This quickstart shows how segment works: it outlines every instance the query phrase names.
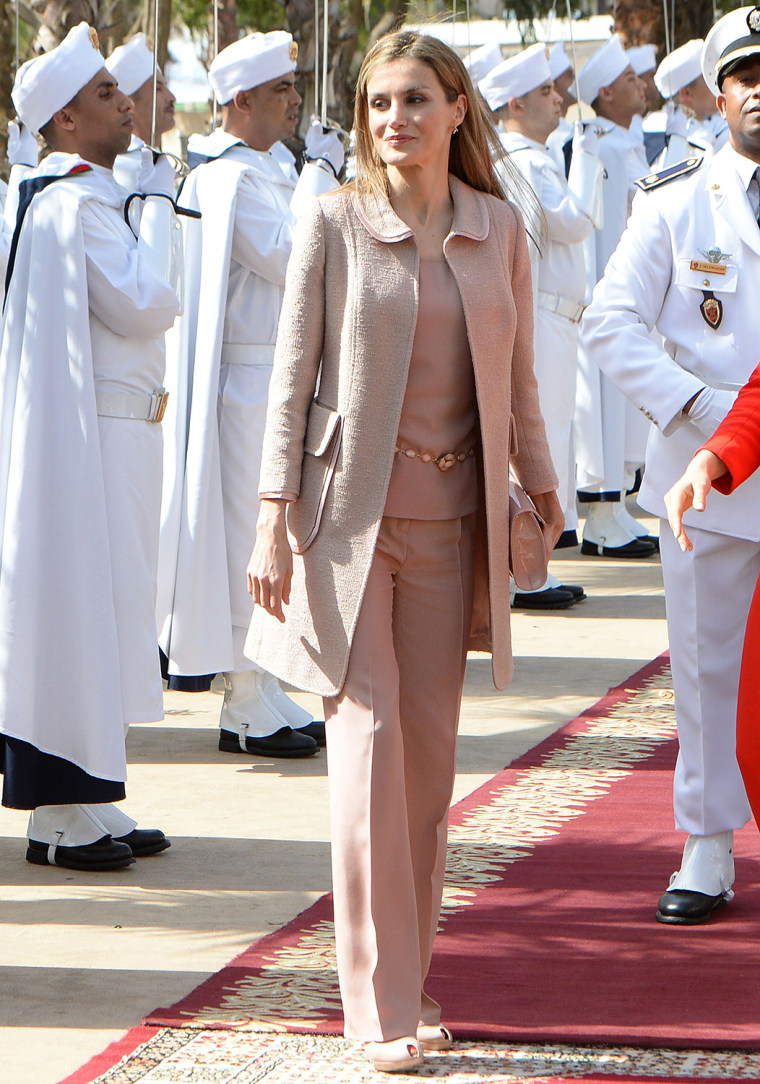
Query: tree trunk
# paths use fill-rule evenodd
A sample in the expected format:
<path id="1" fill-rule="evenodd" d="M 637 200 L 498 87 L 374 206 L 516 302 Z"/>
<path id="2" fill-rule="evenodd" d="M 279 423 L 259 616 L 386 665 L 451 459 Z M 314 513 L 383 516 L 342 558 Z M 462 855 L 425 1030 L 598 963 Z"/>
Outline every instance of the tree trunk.
<path id="1" fill-rule="evenodd" d="M 361 0 L 351 0 L 341 3 L 336 0 L 329 0 L 327 111 L 330 119 L 347 131 L 351 129 L 356 76 L 365 52 L 382 35 L 399 27 L 403 22 L 408 0 L 387 0 L 383 12 L 375 12 Z M 315 0 L 285 0 L 285 12 L 289 29 L 299 46 L 299 69 L 303 82 L 304 105 L 302 111 L 301 131 L 305 131 L 310 117 L 315 111 L 315 99 L 322 96 L 322 87 L 315 88 L 315 54 L 314 27 Z M 316 0 L 319 4 L 319 44 L 320 68 L 322 61 L 324 0 Z"/>
<path id="2" fill-rule="evenodd" d="M 663 5 L 663 0 L 617 0 L 615 6 L 614 29 L 621 37 L 626 47 L 649 43 L 657 45 L 660 60 L 665 54 L 666 38 Z M 668 29 L 671 50 L 694 38 L 703 38 L 713 24 L 713 0 L 667 0 L 668 14 Z"/>
<path id="3" fill-rule="evenodd" d="M 0 7 L 0 159 L 5 164 L 5 155 L 7 144 L 7 121 L 15 115 L 10 95 L 13 83 L 15 60 L 15 25 L 11 12 L 10 6 L 3 3 Z"/>

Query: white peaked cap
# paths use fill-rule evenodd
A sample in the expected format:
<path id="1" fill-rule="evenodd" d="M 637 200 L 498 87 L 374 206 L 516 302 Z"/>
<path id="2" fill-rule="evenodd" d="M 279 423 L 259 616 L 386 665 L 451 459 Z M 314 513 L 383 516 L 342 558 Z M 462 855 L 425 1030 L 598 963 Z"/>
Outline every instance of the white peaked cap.
<path id="1" fill-rule="evenodd" d="M 693 82 L 702 74 L 701 60 L 704 43 L 703 39 L 693 39 L 667 55 L 660 64 L 655 74 L 654 80 L 659 93 L 666 99 L 673 97 L 679 91 Z"/>
<path id="2" fill-rule="evenodd" d="M 145 33 L 137 33 L 127 43 L 115 49 L 105 62 L 106 67 L 116 80 L 121 90 L 127 95 L 131 95 L 138 91 L 153 75 L 153 53 L 148 47 Z"/>
<path id="3" fill-rule="evenodd" d="M 715 96 L 721 92 L 718 83 L 721 72 L 736 61 L 760 52 L 760 7 L 748 6 L 730 12 L 715 23 L 706 37 L 702 57 L 702 73 L 708 87 Z"/>
<path id="4" fill-rule="evenodd" d="M 617 35 L 612 35 L 609 40 L 591 55 L 577 74 L 579 92 L 582 100 L 590 105 L 597 99 L 600 89 L 614 83 L 630 64 L 620 39 Z"/>
<path id="5" fill-rule="evenodd" d="M 626 50 L 626 55 L 629 63 L 637 76 L 641 76 L 650 71 L 654 71 L 657 66 L 656 53 L 656 47 L 652 44 L 644 44 L 642 45 L 633 47 Z"/>
<path id="6" fill-rule="evenodd" d="M 12 92 L 12 100 L 19 118 L 32 132 L 37 133 L 56 113 L 70 102 L 82 88 L 104 68 L 104 61 L 99 49 L 98 33 L 84 21 L 70 30 L 63 42 L 52 50 L 24 63 L 17 71 Z"/>
<path id="7" fill-rule="evenodd" d="M 473 51 L 464 61 L 465 66 L 468 70 L 474 85 L 476 85 L 492 71 L 496 66 L 502 62 L 503 57 L 500 45 L 496 43 L 489 43 Z"/>
<path id="8" fill-rule="evenodd" d="M 573 66 L 565 50 L 564 42 L 559 41 L 549 47 L 549 62 L 551 77 L 554 81 L 561 75 Z"/>
<path id="9" fill-rule="evenodd" d="M 523 96 L 551 79 L 550 67 L 545 44 L 537 43 L 497 65 L 478 85 L 490 109 L 495 111 L 505 105 L 510 98 Z"/>
<path id="10" fill-rule="evenodd" d="M 298 47 L 289 32 L 277 30 L 266 33 L 253 33 L 241 39 L 222 50 L 209 67 L 209 80 L 218 103 L 224 104 L 232 100 L 236 93 L 249 90 L 262 84 L 295 71 Z"/>

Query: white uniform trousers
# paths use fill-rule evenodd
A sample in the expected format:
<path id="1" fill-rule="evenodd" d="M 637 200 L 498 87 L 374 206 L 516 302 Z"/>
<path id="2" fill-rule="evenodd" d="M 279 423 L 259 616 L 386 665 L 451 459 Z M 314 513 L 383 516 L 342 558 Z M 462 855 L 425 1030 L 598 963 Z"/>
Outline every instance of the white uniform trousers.
<path id="1" fill-rule="evenodd" d="M 325 699 L 337 960 L 347 1037 L 368 1041 L 386 1041 L 415 1034 L 418 1023 L 440 1024 L 440 1006 L 423 991 L 440 912 L 445 867 L 448 813 L 454 781 L 458 720 L 472 608 L 475 514 L 460 519 L 431 521 L 384 517 L 354 635 L 345 684 L 337 697 Z"/>
<path id="2" fill-rule="evenodd" d="M 712 835 L 742 827 L 751 815 L 736 757 L 736 706 L 744 635 L 750 603 L 760 569 L 760 543 L 688 527 L 694 550 L 683 554 L 666 521 L 660 522 L 661 553 L 666 596 L 667 615 L 680 750 L 674 780 L 674 807 L 676 828 L 694 835 Z"/>
<path id="3" fill-rule="evenodd" d="M 219 439 L 223 509 L 235 659 L 232 669 L 237 672 L 258 668 L 242 654 L 242 648 L 253 611 L 253 603 L 247 589 L 246 571 L 255 539 L 259 505 L 257 496 L 269 385 L 272 369 L 271 364 L 226 364 L 223 353 L 220 374 L 218 409 Z"/>
<path id="4" fill-rule="evenodd" d="M 562 316 L 538 307 L 536 316 L 534 369 L 538 385 L 540 405 L 552 459 L 559 481 L 557 493 L 562 509 L 566 508 L 575 495 L 574 456 L 572 445 L 572 429 L 576 395 L 578 336 L 579 325 Z"/>

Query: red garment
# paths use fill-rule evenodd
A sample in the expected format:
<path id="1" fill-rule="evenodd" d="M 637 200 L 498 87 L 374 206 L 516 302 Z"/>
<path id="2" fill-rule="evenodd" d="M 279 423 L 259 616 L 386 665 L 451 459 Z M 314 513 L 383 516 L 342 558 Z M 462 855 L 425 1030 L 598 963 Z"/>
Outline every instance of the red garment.
<path id="1" fill-rule="evenodd" d="M 737 759 L 756 822 L 760 825 L 760 728 L 758 716 L 758 690 L 760 686 L 760 581 L 758 581 L 751 604 L 745 635 L 737 708 Z M 722 493 L 730 493 L 760 467 L 760 365 L 758 365 L 746 385 L 740 392 L 735 404 L 714 435 L 703 447 L 718 456 L 728 466 L 728 473 L 715 481 L 713 486 Z"/>

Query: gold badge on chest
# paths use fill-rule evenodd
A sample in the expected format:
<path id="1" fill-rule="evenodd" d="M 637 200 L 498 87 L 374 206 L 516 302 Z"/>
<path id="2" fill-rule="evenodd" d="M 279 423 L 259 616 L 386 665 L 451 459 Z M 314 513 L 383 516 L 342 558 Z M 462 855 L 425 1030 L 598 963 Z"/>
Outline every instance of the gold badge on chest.
<path id="1" fill-rule="evenodd" d="M 704 319 L 709 326 L 715 330 L 719 328 L 721 324 L 723 316 L 723 306 L 721 301 L 715 297 L 712 292 L 703 290 L 703 301 L 700 307 L 700 311 Z"/>

